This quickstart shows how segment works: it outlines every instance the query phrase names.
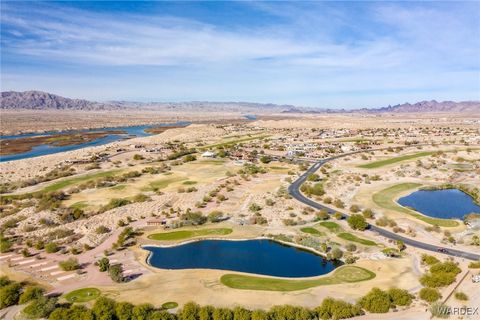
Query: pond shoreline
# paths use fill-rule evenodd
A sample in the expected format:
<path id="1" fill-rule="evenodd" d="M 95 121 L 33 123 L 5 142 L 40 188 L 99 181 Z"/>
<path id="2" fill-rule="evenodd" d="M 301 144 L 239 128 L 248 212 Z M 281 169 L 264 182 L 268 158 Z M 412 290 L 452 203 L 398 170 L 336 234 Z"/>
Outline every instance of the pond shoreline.
<path id="1" fill-rule="evenodd" d="M 345 265 L 345 262 L 341 260 L 328 260 L 325 255 L 314 249 L 303 245 L 274 239 L 270 237 L 260 236 L 261 237 L 245 238 L 237 238 L 205 237 L 183 241 L 172 244 L 143 244 L 139 246 L 143 252 L 148 253 L 143 262 L 149 267 L 158 270 L 185 270 L 189 269 L 193 270 L 200 269 L 221 271 L 228 272 L 234 272 L 249 275 L 254 275 L 264 277 L 269 277 L 281 279 L 312 279 L 325 276 Z M 267 240 L 280 245 L 310 253 L 320 258 L 325 262 L 332 263 L 335 267 L 330 271 L 326 273 L 314 276 L 297 277 L 279 276 L 271 275 L 260 273 L 239 271 L 235 270 L 210 268 L 192 268 L 172 269 L 156 267 L 150 261 L 154 253 L 144 247 L 173 248 L 193 243 L 204 241 L 228 241 L 235 242 L 250 241 L 254 240 Z"/>

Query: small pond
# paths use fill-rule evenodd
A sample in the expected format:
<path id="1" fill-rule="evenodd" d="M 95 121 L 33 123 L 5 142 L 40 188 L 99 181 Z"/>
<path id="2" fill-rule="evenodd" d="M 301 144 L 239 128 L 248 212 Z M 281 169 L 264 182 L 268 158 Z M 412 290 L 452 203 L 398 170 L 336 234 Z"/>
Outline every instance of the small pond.
<path id="1" fill-rule="evenodd" d="M 236 241 L 222 240 L 202 240 L 172 247 L 143 246 L 143 248 L 151 252 L 147 262 L 154 267 L 165 269 L 195 269 L 199 268 L 227 270 L 282 277 L 309 277 L 327 274 L 341 264 L 328 261 L 322 257 L 311 252 L 284 245 L 274 241 L 261 239 Z"/>
<path id="2" fill-rule="evenodd" d="M 419 190 L 399 199 L 398 203 L 403 206 L 410 207 L 419 212 L 425 215 L 437 218 L 442 218 L 447 219 L 451 218 L 458 219 L 462 219 L 465 214 L 472 213 L 480 213 L 480 206 L 475 203 L 472 197 L 465 193 L 457 189 L 448 189 L 444 190 Z"/>

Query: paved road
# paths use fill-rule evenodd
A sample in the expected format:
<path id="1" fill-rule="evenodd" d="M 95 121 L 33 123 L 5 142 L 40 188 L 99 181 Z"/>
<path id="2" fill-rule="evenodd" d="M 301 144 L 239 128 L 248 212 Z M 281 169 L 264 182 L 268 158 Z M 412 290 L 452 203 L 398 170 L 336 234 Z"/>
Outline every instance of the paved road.
<path id="1" fill-rule="evenodd" d="M 319 161 L 311 167 L 295 181 L 289 186 L 288 191 L 291 196 L 297 200 L 316 209 L 321 209 L 326 210 L 330 215 L 338 211 L 326 206 L 304 196 L 300 191 L 300 187 L 306 180 L 309 175 L 315 172 L 323 165 L 329 161 L 357 153 L 364 152 L 366 151 L 357 151 L 354 152 L 324 159 Z M 378 226 L 369 224 L 368 230 L 369 230 L 387 238 L 394 240 L 402 240 L 406 246 L 407 245 L 430 251 L 437 252 L 440 247 L 401 236 L 395 233 L 379 227 Z M 480 259 L 480 254 L 476 254 L 448 248 L 445 248 L 448 250 L 444 254 L 476 261 Z M 347 213 L 342 216 L 348 217 Z"/>

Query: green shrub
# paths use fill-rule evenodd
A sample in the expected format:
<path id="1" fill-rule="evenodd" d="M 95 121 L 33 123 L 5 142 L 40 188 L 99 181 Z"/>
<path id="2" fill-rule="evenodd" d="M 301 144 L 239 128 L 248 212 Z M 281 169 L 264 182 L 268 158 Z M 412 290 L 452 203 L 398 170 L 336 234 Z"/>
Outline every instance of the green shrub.
<path id="1" fill-rule="evenodd" d="M 461 292 L 455 292 L 455 294 L 454 295 L 457 300 L 465 301 L 468 300 L 468 296 L 465 293 Z"/>
<path id="2" fill-rule="evenodd" d="M 431 255 L 426 254 L 422 254 L 421 259 L 422 263 L 425 264 L 430 265 L 428 266 L 433 265 L 440 262 L 437 258 Z"/>
<path id="3" fill-rule="evenodd" d="M 434 302 L 440 299 L 441 298 L 441 294 L 440 293 L 437 289 L 426 287 L 424 288 L 422 288 L 419 293 L 419 297 L 423 300 L 424 300 L 430 303 Z"/>
<path id="4" fill-rule="evenodd" d="M 350 318 L 356 316 L 362 315 L 364 313 L 358 305 L 354 305 L 341 300 L 338 300 L 328 297 L 323 300 L 321 305 L 315 309 L 315 311 L 320 319 L 343 319 Z"/>
<path id="5" fill-rule="evenodd" d="M 60 248 L 59 247 L 56 243 L 52 242 L 47 244 L 46 244 L 44 248 L 45 248 L 45 252 L 49 253 L 53 253 L 59 251 Z"/>
<path id="6" fill-rule="evenodd" d="M 23 309 L 22 313 L 30 318 L 45 318 L 49 316 L 54 310 L 57 302 L 57 298 L 50 298 L 42 297 L 32 301 L 32 302 Z"/>
<path id="7" fill-rule="evenodd" d="M 60 268 L 64 271 L 72 271 L 78 269 L 79 269 L 80 266 L 77 259 L 75 258 L 70 258 L 66 260 L 59 263 Z"/>
<path id="8" fill-rule="evenodd" d="M 347 218 L 347 221 L 350 227 L 355 230 L 360 230 L 362 231 L 366 229 L 368 225 L 363 215 L 359 214 L 353 214 Z"/>
<path id="9" fill-rule="evenodd" d="M 24 289 L 24 290 L 22 294 L 20 295 L 18 304 L 23 304 L 32 300 L 37 299 L 43 297 L 44 291 L 42 288 L 34 286 L 29 286 Z"/>
<path id="10" fill-rule="evenodd" d="M 387 291 L 387 292 L 393 305 L 403 306 L 407 306 L 411 304 L 414 297 L 413 295 L 412 295 L 406 290 L 401 289 L 397 288 L 392 288 Z"/>
<path id="11" fill-rule="evenodd" d="M 366 310 L 373 313 L 385 313 L 389 311 L 391 304 L 390 298 L 387 292 L 383 291 L 378 288 L 373 288 L 370 292 L 360 299 L 359 304 Z"/>
<path id="12" fill-rule="evenodd" d="M 12 283 L 6 285 L 0 288 L 0 309 L 6 308 L 6 307 L 17 304 L 20 296 L 20 291 L 22 287 L 21 284 L 12 282 Z"/>

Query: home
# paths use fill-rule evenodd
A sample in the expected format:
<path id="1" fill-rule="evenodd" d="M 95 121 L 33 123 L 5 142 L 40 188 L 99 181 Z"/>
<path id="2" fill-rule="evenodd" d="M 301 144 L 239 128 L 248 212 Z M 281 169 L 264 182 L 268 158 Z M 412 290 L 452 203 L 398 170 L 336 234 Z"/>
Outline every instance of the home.
<path id="1" fill-rule="evenodd" d="M 216 154 L 215 153 L 210 151 L 208 151 L 204 152 L 201 156 L 203 157 L 210 158 L 215 158 Z"/>

